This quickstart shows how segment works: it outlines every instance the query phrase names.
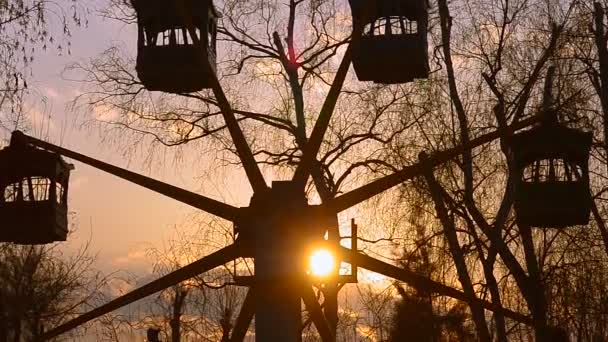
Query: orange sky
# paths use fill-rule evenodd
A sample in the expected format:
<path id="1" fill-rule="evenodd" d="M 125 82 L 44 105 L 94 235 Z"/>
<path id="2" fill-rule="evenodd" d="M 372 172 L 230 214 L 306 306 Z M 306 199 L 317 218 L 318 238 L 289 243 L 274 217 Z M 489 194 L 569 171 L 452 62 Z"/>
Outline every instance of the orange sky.
<path id="1" fill-rule="evenodd" d="M 167 182 L 237 206 L 246 206 L 252 193 L 243 172 L 237 169 L 227 170 L 229 176 L 222 179 L 210 179 L 201 184 L 201 175 L 188 159 L 176 167 L 169 156 L 163 166 L 151 170 L 143 166 L 140 160 L 130 160 L 119 153 L 120 146 L 106 143 L 100 138 L 99 128 L 83 129 L 81 125 L 87 117 L 92 118 L 96 113 L 75 113 L 65 107 L 82 91 L 79 83 L 63 79 L 62 72 L 65 66 L 74 62 L 83 62 L 103 51 L 113 44 L 119 44 L 128 48 L 135 55 L 136 27 L 127 25 L 89 15 L 89 28 L 73 30 L 71 55 L 58 56 L 56 51 L 52 50 L 38 54 L 33 70 L 34 78 L 29 84 L 35 95 L 28 100 L 28 109 L 37 133 L 33 135 L 93 157 Z M 98 266 L 104 271 L 128 270 L 139 274 L 150 270 L 151 261 L 144 251 L 152 246 L 162 248 L 163 243 L 179 229 L 187 225 L 188 216 L 195 212 L 193 208 L 80 163 L 74 162 L 76 168 L 71 177 L 69 199 L 69 208 L 76 213 L 75 223 L 78 229 L 62 247 L 69 250 L 91 239 L 91 252 L 98 255 Z M 371 276 L 370 281 L 383 281 L 379 277 Z M 268 184 L 273 179 L 267 177 Z"/>
<path id="2" fill-rule="evenodd" d="M 91 237 L 91 252 L 99 253 L 98 260 L 103 269 L 109 271 L 119 268 L 134 270 L 145 265 L 143 250 L 151 245 L 157 245 L 171 234 L 175 226 L 183 223 L 185 215 L 194 211 L 189 207 L 75 161 L 76 168 L 70 181 L 69 208 L 76 213 L 77 231 L 66 244 L 66 248 L 73 248 Z M 97 129 L 83 129 L 79 127 L 86 114 L 77 115 L 66 108 L 67 104 L 80 92 L 78 83 L 62 79 L 61 72 L 67 64 L 93 57 L 114 43 L 123 42 L 126 47 L 135 42 L 135 28 L 89 15 L 89 28 L 73 30 L 72 55 L 57 56 L 57 51 L 51 50 L 38 54 L 33 68 L 34 78 L 30 83 L 30 89 L 34 89 L 34 94 L 28 100 L 28 111 L 38 132 L 43 131 L 42 138 L 98 159 L 148 175 L 188 189 L 196 189 L 201 186 L 194 180 L 196 174 L 184 166 L 176 170 L 170 161 L 163 169 L 149 170 L 136 160 L 131 162 L 117 152 L 120 146 L 107 145 L 101 140 Z M 205 190 L 206 195 L 220 199 L 220 194 L 214 192 L 212 186 Z"/>

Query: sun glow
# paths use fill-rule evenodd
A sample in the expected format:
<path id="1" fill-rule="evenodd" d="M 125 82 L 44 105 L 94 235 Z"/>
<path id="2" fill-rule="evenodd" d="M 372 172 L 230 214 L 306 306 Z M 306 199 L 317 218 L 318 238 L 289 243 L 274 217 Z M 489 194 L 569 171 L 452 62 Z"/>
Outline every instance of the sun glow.
<path id="1" fill-rule="evenodd" d="M 336 265 L 335 259 L 333 255 L 329 250 L 325 249 L 317 249 L 311 253 L 309 263 L 310 271 L 313 276 L 322 277 L 330 275 L 335 269 Z"/>

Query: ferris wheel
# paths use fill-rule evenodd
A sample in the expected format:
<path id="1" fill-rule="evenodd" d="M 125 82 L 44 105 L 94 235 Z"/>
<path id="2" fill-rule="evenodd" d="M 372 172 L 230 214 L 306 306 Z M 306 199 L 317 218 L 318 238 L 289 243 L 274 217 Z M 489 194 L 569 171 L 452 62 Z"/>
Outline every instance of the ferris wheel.
<path id="1" fill-rule="evenodd" d="M 409 82 L 428 77 L 427 18 L 426 0 L 349 0 L 353 18 L 353 35 L 291 180 L 266 183 L 216 74 L 216 42 L 218 13 L 210 0 L 132 0 L 138 21 L 138 53 L 136 71 L 147 90 L 175 93 L 193 92 L 208 88 L 213 91 L 247 177 L 254 193 L 247 207 L 237 207 L 179 188 L 17 132 L 13 133 L 10 145 L 0 152 L 0 216 L 4 218 L 0 232 L 0 241 L 24 244 L 42 244 L 65 240 L 67 236 L 67 202 L 70 172 L 73 168 L 61 156 L 79 161 L 234 223 L 236 239 L 234 243 L 48 331 L 42 336 L 43 340 L 55 337 L 91 320 L 157 292 L 239 258 L 253 258 L 255 275 L 240 281 L 248 290 L 229 341 L 242 341 L 255 317 L 255 341 L 299 341 L 301 337 L 301 306 L 303 302 L 323 342 L 335 341 L 337 318 L 337 293 L 341 284 L 357 281 L 356 268 L 363 268 L 406 283 L 413 287 L 470 303 L 477 303 L 487 310 L 500 311 L 508 318 L 531 325 L 531 318 L 425 277 L 366 255 L 357 250 L 357 233 L 353 231 L 351 248 L 341 247 L 337 218 L 339 213 L 413 178 L 432 172 L 433 168 L 457 157 L 463 152 L 509 135 L 518 178 L 514 180 L 514 207 L 518 223 L 538 227 L 561 227 L 588 223 L 591 204 L 588 164 L 592 134 L 560 125 L 554 110 L 548 107 L 541 115 L 518 121 L 504 128 L 478 137 L 464 144 L 429 155 L 422 154 L 418 163 L 336 197 L 326 198 L 318 205 L 310 205 L 304 191 L 309 179 L 319 166 L 317 156 L 351 63 L 359 80 L 388 84 Z M 307 272 L 310 255 L 321 248 L 338 262 L 352 264 L 353 275 L 339 275 L 337 267 L 321 275 Z M 316 294 L 320 290 L 326 299 L 322 308 Z"/>

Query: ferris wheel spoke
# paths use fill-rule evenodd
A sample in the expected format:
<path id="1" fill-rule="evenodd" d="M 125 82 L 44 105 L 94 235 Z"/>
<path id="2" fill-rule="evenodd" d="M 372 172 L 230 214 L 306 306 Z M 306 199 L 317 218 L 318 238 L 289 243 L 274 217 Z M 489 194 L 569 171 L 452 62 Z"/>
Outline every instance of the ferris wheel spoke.
<path id="1" fill-rule="evenodd" d="M 321 110 L 312 132 L 310 138 L 304 147 L 302 158 L 294 174 L 293 179 L 302 189 L 305 186 L 328 127 L 341 91 L 342 87 L 350 66 L 352 57 L 352 42 L 348 47 L 345 53 Z"/>
<path id="2" fill-rule="evenodd" d="M 487 310 L 497 312 L 501 312 L 504 316 L 524 324 L 531 325 L 532 321 L 530 317 L 505 308 L 499 305 L 475 297 L 471 298 L 464 293 L 456 289 L 432 280 L 408 270 L 392 265 L 360 253 L 353 253 L 353 251 L 344 247 L 339 247 L 343 256 L 344 261 L 356 264 L 359 267 L 364 268 L 370 271 L 387 276 L 394 279 L 402 281 L 415 288 L 423 291 L 430 292 L 460 300 L 468 303 L 477 302 Z"/>
<path id="3" fill-rule="evenodd" d="M 247 176 L 254 191 L 257 192 L 262 192 L 266 190 L 267 185 L 254 157 L 253 154 L 237 121 L 234 113 L 215 74 L 213 74 L 210 78 L 212 88 L 232 139 Z"/>
<path id="4" fill-rule="evenodd" d="M 231 335 L 230 342 L 242 342 L 244 339 L 254 316 L 255 312 L 255 290 L 252 286 L 248 291 L 248 292 L 241 307 L 240 313 L 236 320 L 234 328 Z"/>
<path id="5" fill-rule="evenodd" d="M 513 124 L 504 130 L 496 130 L 471 140 L 469 143 L 460 145 L 449 149 L 437 152 L 429 156 L 425 164 L 419 163 L 406 167 L 399 171 L 376 180 L 328 201 L 325 205 L 331 210 L 337 213 L 347 209 L 367 200 L 406 181 L 423 174 L 428 167 L 435 167 L 457 157 L 465 151 L 475 148 L 509 134 L 517 130 L 531 126 L 539 121 L 539 117 L 535 116 Z"/>
<path id="6" fill-rule="evenodd" d="M 331 330 L 319 303 L 318 302 L 312 288 L 306 285 L 304 285 L 301 292 L 302 292 L 301 296 L 303 301 L 320 336 L 323 342 L 331 342 L 335 341 L 335 337 Z"/>
<path id="7" fill-rule="evenodd" d="M 221 249 L 190 264 L 168 274 L 139 288 L 132 291 L 84 314 L 53 329 L 47 332 L 42 336 L 42 340 L 47 340 L 53 338 L 94 319 L 160 291 L 174 285 L 229 262 L 240 256 L 240 245 L 234 244 Z"/>
<path id="8" fill-rule="evenodd" d="M 209 82 L 217 101 L 239 157 L 254 192 L 263 192 L 267 187 L 266 183 L 251 150 L 237 121 L 234 113 L 217 77 L 216 72 L 209 72 Z M 191 14 L 185 11 L 184 0 L 176 1 L 179 13 L 186 26 L 194 45 L 200 47 L 196 50 L 199 51 L 199 57 L 203 65 L 208 65 L 208 60 L 204 53 L 203 43 L 198 36 L 193 24 Z"/>
<path id="9" fill-rule="evenodd" d="M 43 149 L 57 153 L 69 158 L 73 159 L 143 187 L 199 209 L 209 213 L 233 222 L 237 220 L 239 216 L 239 209 L 227 204 L 157 180 L 113 165 L 64 148 L 24 134 L 18 131 L 13 132 L 14 141 L 39 147 Z"/>

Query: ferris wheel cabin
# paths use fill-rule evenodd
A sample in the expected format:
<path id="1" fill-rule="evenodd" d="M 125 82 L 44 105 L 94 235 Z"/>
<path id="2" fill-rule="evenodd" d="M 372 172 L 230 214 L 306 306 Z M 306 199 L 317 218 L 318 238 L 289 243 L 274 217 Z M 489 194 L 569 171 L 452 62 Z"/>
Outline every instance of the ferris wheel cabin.
<path id="1" fill-rule="evenodd" d="M 136 67 L 137 74 L 146 89 L 153 91 L 160 91 L 172 93 L 182 93 L 195 92 L 210 87 L 209 81 L 210 77 L 215 77 L 216 67 L 216 35 L 218 15 L 211 0 L 186 0 L 182 1 L 160 0 L 132 0 L 132 4 L 137 14 L 138 32 L 138 51 Z M 191 21 L 200 44 L 196 46 L 182 15 L 191 16 Z"/>
<path id="2" fill-rule="evenodd" d="M 588 223 L 592 204 L 592 199 L 589 187 L 589 173 L 588 164 L 592 140 L 592 133 L 566 127 L 554 121 L 544 122 L 538 126 L 513 136 L 512 141 L 512 149 L 517 175 L 514 185 L 515 196 L 514 205 L 517 223 L 533 227 L 560 228 L 576 225 L 584 225 Z"/>
<path id="3" fill-rule="evenodd" d="M 0 242 L 11 242 L 21 244 L 43 244 L 66 240 L 68 231 L 67 208 L 67 197 L 69 174 L 73 167 L 65 162 L 58 154 L 14 142 L 20 133 L 14 133 L 11 145 L 0 151 Z"/>
<path id="4" fill-rule="evenodd" d="M 361 81 L 371 81 L 384 84 L 405 83 L 418 79 L 427 78 L 429 73 L 427 45 L 427 27 L 428 17 L 426 0 L 349 0 L 352 12 L 354 32 L 361 32 L 361 38 L 353 40 L 353 64 L 357 77 Z"/>

